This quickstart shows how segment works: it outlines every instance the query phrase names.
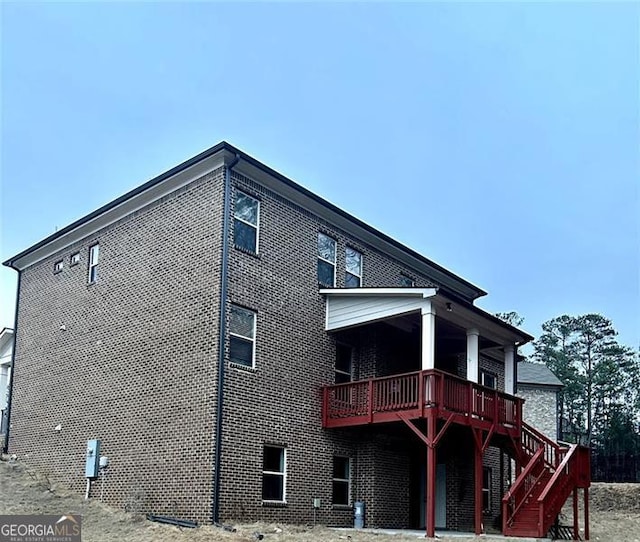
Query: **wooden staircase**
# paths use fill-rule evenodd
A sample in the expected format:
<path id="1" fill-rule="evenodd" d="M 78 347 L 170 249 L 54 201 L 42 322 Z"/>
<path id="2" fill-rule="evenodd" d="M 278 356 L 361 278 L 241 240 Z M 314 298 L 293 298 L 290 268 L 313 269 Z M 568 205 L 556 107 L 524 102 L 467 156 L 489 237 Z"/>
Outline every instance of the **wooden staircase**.
<path id="1" fill-rule="evenodd" d="M 579 488 L 588 488 L 590 479 L 589 449 L 578 445 L 562 446 L 552 441 L 532 427 L 523 422 L 521 438 L 513 441 L 516 464 L 525 465 L 502 501 L 503 513 L 503 533 L 508 536 L 544 537 L 555 523 L 568 497 Z M 578 539 L 577 519 L 574 518 L 574 539 Z M 574 501 L 574 515 L 578 512 Z"/>

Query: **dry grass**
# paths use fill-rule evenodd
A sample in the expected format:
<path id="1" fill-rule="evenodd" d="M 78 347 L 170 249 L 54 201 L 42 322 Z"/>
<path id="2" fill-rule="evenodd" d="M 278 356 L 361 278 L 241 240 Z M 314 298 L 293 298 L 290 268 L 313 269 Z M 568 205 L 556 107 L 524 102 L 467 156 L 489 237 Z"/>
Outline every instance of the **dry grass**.
<path id="1" fill-rule="evenodd" d="M 112 509 L 95 500 L 85 501 L 80 497 L 52 484 L 47 477 L 15 462 L 0 461 L 0 513 L 9 514 L 40 513 L 45 514 L 80 513 L 83 517 L 83 542 L 149 542 L 153 541 L 180 542 L 249 542 L 257 540 L 253 533 L 263 533 L 265 542 L 405 542 L 418 540 L 415 536 L 386 534 L 356 531 L 339 531 L 321 527 L 263 524 L 235 525 L 236 532 L 229 532 L 213 526 L 203 526 L 196 529 L 183 529 L 173 526 L 149 522 L 142 516 Z M 594 484 L 592 489 L 591 524 L 591 539 L 600 542 L 640 542 L 640 484 Z M 517 540 L 484 536 L 479 539 L 488 542 L 496 541 Z M 441 541 L 454 542 L 462 539 L 445 537 Z M 571 523 L 570 515 L 563 523 Z"/>

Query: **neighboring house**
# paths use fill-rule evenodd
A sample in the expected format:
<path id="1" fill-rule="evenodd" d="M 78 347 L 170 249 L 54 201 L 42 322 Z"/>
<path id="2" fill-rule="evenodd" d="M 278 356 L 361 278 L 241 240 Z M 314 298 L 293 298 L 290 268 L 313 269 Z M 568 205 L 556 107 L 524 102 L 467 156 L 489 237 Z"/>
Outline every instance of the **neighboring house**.
<path id="1" fill-rule="evenodd" d="M 4 438 L 8 424 L 8 408 L 10 388 L 11 370 L 11 363 L 13 350 L 14 336 L 14 330 L 10 328 L 3 328 L 0 332 L 0 445 L 4 446 Z"/>
<path id="2" fill-rule="evenodd" d="M 517 395 L 525 400 L 523 415 L 524 420 L 536 428 L 554 441 L 558 441 L 559 425 L 558 395 L 564 385 L 546 365 L 537 363 L 522 362 L 518 364 L 517 379 Z"/>
<path id="3" fill-rule="evenodd" d="M 365 502 L 367 526 L 440 528 L 482 531 L 484 525 L 501 522 L 505 534 L 546 533 L 570 492 L 588 485 L 580 448 L 568 453 L 521 422 L 522 400 L 515 395 L 515 349 L 533 338 L 474 305 L 486 292 L 338 208 L 224 141 L 90 214 L 4 262 L 19 272 L 19 304 L 9 449 L 82 492 L 86 439 L 99 439 L 110 464 L 104 491 L 104 501 L 128 509 L 206 521 L 253 520 L 304 523 L 316 518 L 329 525 L 352 525 L 355 501 Z M 508 456 L 522 473 L 501 503 L 508 481 Z M 571 468 L 560 473 L 549 487 L 552 471 L 564 457 Z M 554 497 L 536 503 L 543 488 Z M 531 526 L 530 515 L 543 520 Z"/>

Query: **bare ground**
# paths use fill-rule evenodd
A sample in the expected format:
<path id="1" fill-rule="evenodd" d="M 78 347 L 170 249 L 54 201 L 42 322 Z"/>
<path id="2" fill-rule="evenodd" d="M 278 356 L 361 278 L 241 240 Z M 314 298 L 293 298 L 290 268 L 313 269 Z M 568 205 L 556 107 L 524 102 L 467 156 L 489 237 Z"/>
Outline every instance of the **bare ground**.
<path id="1" fill-rule="evenodd" d="M 82 532 L 84 542 L 142 542 L 162 540 L 168 542 L 248 542 L 256 540 L 255 532 L 263 533 L 265 542 L 400 542 L 415 541 L 417 537 L 398 534 L 394 535 L 356 531 L 338 531 L 322 527 L 264 524 L 234 525 L 236 532 L 229 532 L 213 526 L 202 526 L 196 529 L 185 529 L 147 521 L 143 516 L 126 513 L 106 506 L 95 500 L 87 501 L 63 488 L 53 486 L 47 478 L 31 470 L 23 464 L 10 461 L 0 461 L 0 514 L 50 514 L 79 513 L 83 515 Z M 591 539 L 600 542 L 640 542 L 640 484 L 593 484 L 591 491 Z M 518 541 L 513 538 L 483 536 L 478 539 L 490 542 Z M 460 542 L 460 538 L 443 537 L 438 539 L 444 542 Z M 571 524 L 570 507 L 569 513 L 562 523 Z"/>

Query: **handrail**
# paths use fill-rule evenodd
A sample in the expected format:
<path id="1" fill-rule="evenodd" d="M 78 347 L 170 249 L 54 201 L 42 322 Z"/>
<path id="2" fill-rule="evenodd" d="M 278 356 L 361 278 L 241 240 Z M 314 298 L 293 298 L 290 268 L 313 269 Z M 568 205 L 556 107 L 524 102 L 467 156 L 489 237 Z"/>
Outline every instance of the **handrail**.
<path id="1" fill-rule="evenodd" d="M 565 449 L 536 429 L 522 420 L 522 425 L 523 435 L 526 431 L 538 440 L 538 444 L 543 446 L 545 449 L 549 448 L 550 454 L 553 457 L 548 457 L 545 451 L 545 458 L 546 462 L 550 467 L 555 469 L 561 461 L 561 457 Z"/>
<path id="2" fill-rule="evenodd" d="M 574 454 L 578 447 L 576 444 L 573 444 L 564 458 L 547 484 L 545 488 L 537 500 L 541 504 L 547 497 L 547 496 L 557 482 L 558 479 L 564 474 L 566 477 L 567 473 L 564 473 L 564 469 L 568 466 L 569 462 L 574 459 Z"/>
<path id="3" fill-rule="evenodd" d="M 536 476 L 533 473 L 533 469 L 540 464 L 541 458 L 544 452 L 544 448 L 540 447 L 529 462 L 525 468 L 520 474 L 512 486 L 502 499 L 503 507 L 503 523 L 509 526 L 516 514 L 527 500 L 527 498 L 535 488 L 537 483 L 545 472 L 544 465 L 541 473 Z M 521 498 L 520 497 L 509 515 L 509 501 L 516 498 L 516 494 L 520 492 L 521 487 L 526 490 Z M 525 485 L 529 480 L 529 476 L 536 477 L 527 489 Z"/>
<path id="4" fill-rule="evenodd" d="M 508 502 L 509 499 L 515 496 L 516 490 L 520 490 L 520 485 L 524 484 L 526 478 L 534 467 L 539 458 L 544 452 L 544 448 L 540 447 L 523 470 L 514 482 L 502 499 L 503 502 Z"/>

